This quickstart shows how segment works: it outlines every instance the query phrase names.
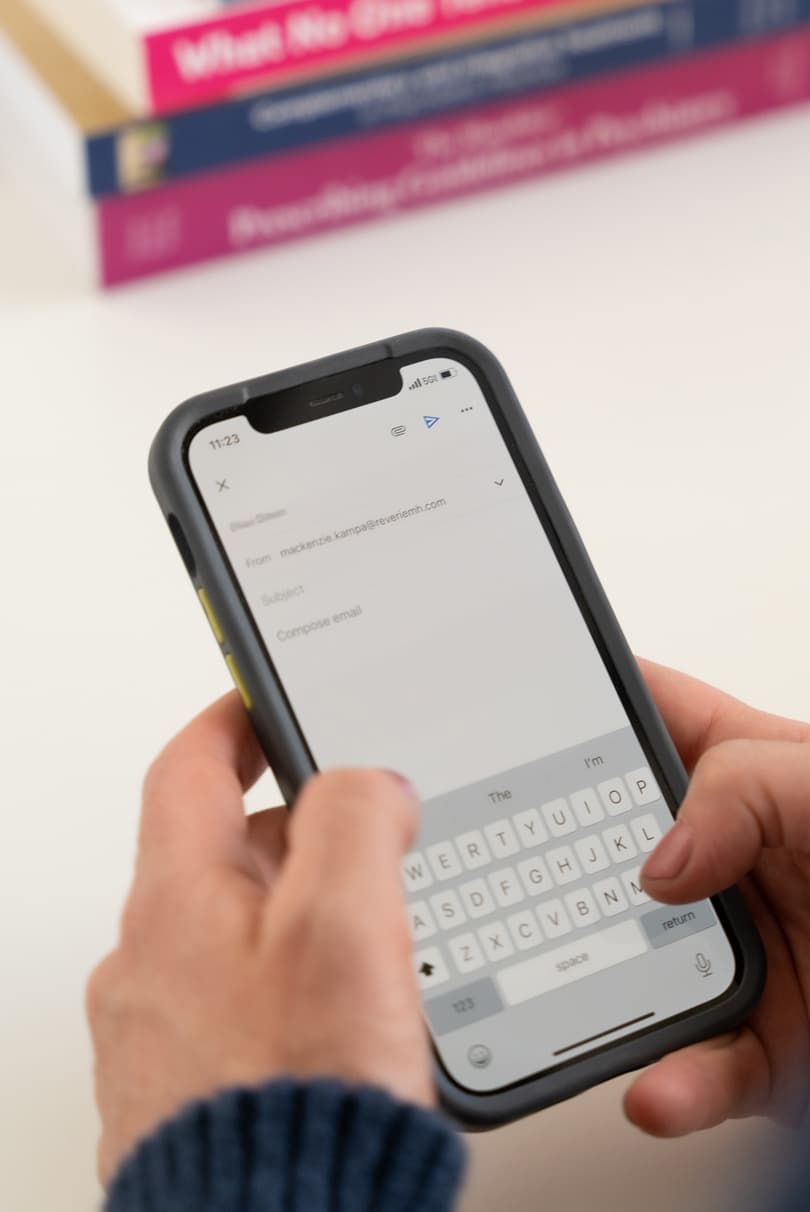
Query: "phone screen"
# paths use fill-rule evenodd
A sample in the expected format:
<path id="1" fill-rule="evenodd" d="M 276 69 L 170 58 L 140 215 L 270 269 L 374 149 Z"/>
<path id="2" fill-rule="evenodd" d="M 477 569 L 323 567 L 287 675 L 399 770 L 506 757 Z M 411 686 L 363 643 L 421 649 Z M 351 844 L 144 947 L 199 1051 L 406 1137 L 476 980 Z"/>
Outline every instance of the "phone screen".
<path id="1" fill-rule="evenodd" d="M 420 837 L 403 864 L 417 973 L 435 1046 L 446 1070 L 460 1086 L 480 1093 L 504 1088 L 719 998 L 735 981 L 735 954 L 710 901 L 673 908 L 651 903 L 639 886 L 639 868 L 673 818 L 484 393 L 471 369 L 450 357 L 432 357 L 401 368 L 401 389 L 390 397 L 319 416 L 274 432 L 258 432 L 244 416 L 214 422 L 193 435 L 188 456 L 191 473 L 317 766 L 358 765 L 396 769 L 413 781 L 423 800 Z"/>

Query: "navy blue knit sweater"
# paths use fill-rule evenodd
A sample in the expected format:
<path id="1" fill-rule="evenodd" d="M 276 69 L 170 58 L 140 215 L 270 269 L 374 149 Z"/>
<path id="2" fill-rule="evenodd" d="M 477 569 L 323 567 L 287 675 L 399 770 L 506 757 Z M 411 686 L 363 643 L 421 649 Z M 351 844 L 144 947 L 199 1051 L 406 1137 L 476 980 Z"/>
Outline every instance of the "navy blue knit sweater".
<path id="1" fill-rule="evenodd" d="M 399 1103 L 377 1089 L 349 1089 L 335 1081 L 298 1082 L 280 1079 L 256 1090 L 231 1090 L 208 1102 L 194 1103 L 144 1141 L 118 1171 L 104 1212 L 452 1212 L 464 1169 L 464 1149 L 450 1126 L 436 1114 Z M 769 1206 L 779 1212 L 807 1212 L 810 1208 L 810 1172 L 804 1163 L 783 1199 Z"/>
<path id="2" fill-rule="evenodd" d="M 464 1150 L 454 1131 L 439 1115 L 398 1102 L 379 1090 L 347 1088 L 338 1082 L 321 1080 L 304 1083 L 283 1079 L 253 1090 L 231 1090 L 209 1101 L 192 1104 L 140 1145 L 120 1169 L 110 1190 L 105 1212 L 429 1212 L 451 1212 L 463 1174 Z"/>

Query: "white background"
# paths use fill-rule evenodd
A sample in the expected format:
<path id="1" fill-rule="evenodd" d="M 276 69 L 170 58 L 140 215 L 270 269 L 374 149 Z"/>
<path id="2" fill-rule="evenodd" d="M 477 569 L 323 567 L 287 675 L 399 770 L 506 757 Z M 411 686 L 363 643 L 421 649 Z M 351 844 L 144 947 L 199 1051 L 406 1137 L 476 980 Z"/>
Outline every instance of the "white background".
<path id="1" fill-rule="evenodd" d="M 810 271 L 810 114 L 768 119 L 734 132 L 357 231 L 203 269 L 105 297 L 86 294 L 16 191 L 7 163 L 0 178 L 0 338 L 3 380 L 2 503 L 2 739 L 0 1205 L 9 1212 L 92 1207 L 95 1123 L 81 994 L 87 970 L 115 938 L 116 918 L 130 871 L 141 774 L 167 735 L 227 686 L 226 675 L 149 491 L 144 463 L 151 434 L 170 407 L 192 393 L 413 327 L 439 323 L 466 329 L 498 353 L 515 383 L 631 642 L 638 651 L 698 673 L 765 707 L 810 718 L 808 507 Z M 517 1126 L 473 1141 L 474 1164 L 464 1212 L 534 1209 L 699 1212 L 738 1205 L 736 1183 L 755 1190 L 776 1163 L 778 1138 L 757 1124 L 737 1124 L 680 1144 L 647 1142 L 620 1118 L 621 1081 Z"/>

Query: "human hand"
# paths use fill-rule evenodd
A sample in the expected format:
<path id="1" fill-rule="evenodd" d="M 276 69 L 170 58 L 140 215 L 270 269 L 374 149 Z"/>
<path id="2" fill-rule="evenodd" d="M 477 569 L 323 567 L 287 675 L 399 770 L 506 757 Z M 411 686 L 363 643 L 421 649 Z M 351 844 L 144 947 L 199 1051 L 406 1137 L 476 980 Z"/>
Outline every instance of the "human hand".
<path id="1" fill-rule="evenodd" d="M 677 822 L 642 868 L 644 889 L 658 901 L 686 904 L 740 882 L 768 954 L 768 976 L 763 998 L 746 1026 L 736 1032 L 681 1050 L 658 1062 L 635 1080 L 625 1098 L 625 1112 L 634 1123 L 653 1135 L 673 1137 L 714 1126 L 727 1119 L 763 1114 L 791 1123 L 800 1119 L 810 1094 L 810 726 L 760 712 L 696 680 L 644 661 L 641 669 L 692 779 Z"/>
<path id="2" fill-rule="evenodd" d="M 94 973 L 88 985 L 88 1009 L 96 1055 L 96 1092 L 102 1123 L 98 1171 L 105 1182 L 140 1139 L 189 1101 L 235 1085 L 254 1085 L 279 1075 L 328 1076 L 384 1088 L 400 1099 L 428 1106 L 433 1102 L 431 1068 L 400 878 L 400 860 L 416 832 L 417 804 L 405 782 L 386 772 L 337 771 L 311 779 L 290 816 L 281 808 L 246 817 L 241 796 L 265 764 L 237 695 L 232 693 L 208 709 L 171 742 L 146 777 L 135 880 L 123 915 L 119 945 Z"/>

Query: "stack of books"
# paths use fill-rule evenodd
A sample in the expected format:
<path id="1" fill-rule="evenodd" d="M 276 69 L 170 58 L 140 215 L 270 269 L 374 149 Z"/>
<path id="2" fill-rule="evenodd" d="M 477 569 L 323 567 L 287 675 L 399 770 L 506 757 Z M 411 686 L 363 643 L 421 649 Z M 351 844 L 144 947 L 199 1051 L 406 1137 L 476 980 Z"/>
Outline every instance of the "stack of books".
<path id="1" fill-rule="evenodd" d="M 70 243 L 108 286 L 170 269 L 404 211 L 700 132 L 810 98 L 810 0 L 265 0 L 2 0 L 0 7 L 0 86 L 6 154 Z"/>

